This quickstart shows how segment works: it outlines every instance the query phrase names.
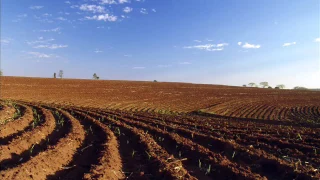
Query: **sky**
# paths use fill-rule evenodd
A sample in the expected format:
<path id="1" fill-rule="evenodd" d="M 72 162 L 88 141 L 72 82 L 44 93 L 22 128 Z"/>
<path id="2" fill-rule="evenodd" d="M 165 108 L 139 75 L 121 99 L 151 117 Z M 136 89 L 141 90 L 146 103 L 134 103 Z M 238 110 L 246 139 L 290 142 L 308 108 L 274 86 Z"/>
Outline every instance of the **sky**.
<path id="1" fill-rule="evenodd" d="M 49 0 L 25 0 L 21 1 L 1 0 L 1 69 L 4 75 L 10 76 L 51 77 L 60 70 L 64 70 L 64 78 L 70 78 L 91 79 L 95 72 L 101 79 L 110 80 L 128 80 L 182 82 L 231 85 L 239 86 L 253 82 L 258 84 L 267 80 L 272 87 L 283 83 L 288 89 L 298 85 L 310 88 L 320 88 L 320 0 L 314 0 L 164 0 Z"/>

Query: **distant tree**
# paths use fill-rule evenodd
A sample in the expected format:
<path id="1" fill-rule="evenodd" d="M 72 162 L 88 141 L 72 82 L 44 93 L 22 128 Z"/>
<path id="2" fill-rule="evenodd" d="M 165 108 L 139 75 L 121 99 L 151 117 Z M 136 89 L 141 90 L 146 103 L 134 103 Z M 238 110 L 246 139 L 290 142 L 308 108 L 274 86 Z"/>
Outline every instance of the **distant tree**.
<path id="1" fill-rule="evenodd" d="M 4 75 L 3 74 L 2 70 L 0 70 L 0 76 Z"/>
<path id="2" fill-rule="evenodd" d="M 99 75 L 98 77 L 96 73 L 93 74 L 93 79 L 98 80 L 99 79 Z"/>
<path id="3" fill-rule="evenodd" d="M 58 78 L 59 76 L 62 80 L 63 77 L 63 73 L 64 74 L 63 70 L 59 70 Z"/>
<path id="4" fill-rule="evenodd" d="M 307 88 L 298 86 L 297 86 L 295 87 L 294 88 L 294 89 L 299 90 L 307 90 Z"/>
<path id="5" fill-rule="evenodd" d="M 152 81 L 155 82 L 159 82 L 156 80 Z"/>
<path id="6" fill-rule="evenodd" d="M 268 82 L 261 82 L 260 85 L 264 88 L 269 86 Z"/>
<path id="7" fill-rule="evenodd" d="M 280 89 L 284 89 L 285 87 L 285 85 L 284 84 L 281 84 L 276 86 L 277 87 Z"/>
<path id="8" fill-rule="evenodd" d="M 247 87 L 244 83 L 243 87 Z"/>
<path id="9" fill-rule="evenodd" d="M 256 87 L 256 84 L 252 82 L 248 84 L 250 87 Z"/>
<path id="10" fill-rule="evenodd" d="M 270 86 L 267 88 L 272 89 L 272 87 Z"/>
<path id="11" fill-rule="evenodd" d="M 53 77 L 56 78 L 56 73 L 54 73 Z"/>
<path id="12" fill-rule="evenodd" d="M 279 87 L 275 87 L 275 89 L 281 89 Z"/>

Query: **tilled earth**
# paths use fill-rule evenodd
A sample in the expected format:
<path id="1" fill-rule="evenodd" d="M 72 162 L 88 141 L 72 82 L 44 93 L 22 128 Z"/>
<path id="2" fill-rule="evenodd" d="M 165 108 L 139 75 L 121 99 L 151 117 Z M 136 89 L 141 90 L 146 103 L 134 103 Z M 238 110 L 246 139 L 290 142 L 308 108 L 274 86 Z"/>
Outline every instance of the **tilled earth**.
<path id="1" fill-rule="evenodd" d="M 164 107 L 157 107 L 157 100 L 149 109 L 139 107 L 143 102 L 151 102 L 148 96 L 140 92 L 140 98 L 124 95 L 132 99 L 130 108 L 121 108 L 122 101 L 126 101 L 118 94 L 107 93 L 102 90 L 95 96 L 96 89 L 87 88 L 88 94 L 84 94 L 76 100 L 71 99 L 86 89 L 81 84 L 99 83 L 104 86 L 109 83 L 82 80 L 78 87 L 68 91 L 58 84 L 67 81 L 73 82 L 77 80 L 49 80 L 52 84 L 31 78 L 29 87 L 18 78 L 3 80 L 1 92 L 4 98 L 1 102 L 0 114 L 8 112 L 11 118 L 0 125 L 0 179 L 139 179 L 320 179 L 320 157 L 319 103 L 319 93 L 300 91 L 263 90 L 250 88 L 211 87 L 212 92 L 216 88 L 229 93 L 238 91 L 256 92 L 251 96 L 241 99 L 240 95 L 230 98 L 219 98 L 221 94 L 210 96 L 210 85 L 201 85 L 173 84 L 167 83 L 161 92 L 181 91 L 183 98 L 192 97 L 187 90 L 183 91 L 180 86 L 193 88 L 202 95 L 207 92 L 208 99 L 204 100 L 200 98 L 193 103 L 178 97 L 158 98 L 159 103 L 164 102 Z M 102 103 L 108 99 L 119 106 L 102 107 Z M 156 86 L 154 91 L 157 95 L 159 86 L 144 82 L 140 86 Z M 89 96 L 99 102 L 94 107 L 88 100 Z M 278 92 L 279 97 L 275 100 L 269 97 Z M 171 101 L 170 110 L 165 105 Z M 61 88 L 49 89 L 48 86 Z M 134 87 L 140 87 L 136 81 Z M 274 105 L 280 110 L 273 109 Z M 52 91 L 56 95 L 49 95 Z M 261 99 L 257 98 L 260 92 Z M 205 104 L 211 101 L 211 105 Z"/>

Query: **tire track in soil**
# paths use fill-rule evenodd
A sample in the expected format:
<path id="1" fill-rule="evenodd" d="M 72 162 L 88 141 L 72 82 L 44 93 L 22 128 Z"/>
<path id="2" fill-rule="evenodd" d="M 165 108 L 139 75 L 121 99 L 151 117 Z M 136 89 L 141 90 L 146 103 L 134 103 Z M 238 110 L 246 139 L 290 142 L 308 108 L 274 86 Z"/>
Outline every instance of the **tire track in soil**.
<path id="1" fill-rule="evenodd" d="M 53 174 L 57 171 L 61 169 L 71 161 L 73 156 L 76 151 L 80 146 L 85 137 L 84 130 L 78 121 L 71 116 L 67 112 L 59 111 L 62 115 L 70 124 L 71 131 L 64 137 L 58 140 L 58 142 L 53 146 L 38 154 L 37 156 L 33 157 L 28 161 L 10 169 L 5 170 L 0 172 L 0 176 L 4 179 L 47 179 L 47 176 Z M 63 125 L 63 129 L 68 127 L 64 126 Z"/>

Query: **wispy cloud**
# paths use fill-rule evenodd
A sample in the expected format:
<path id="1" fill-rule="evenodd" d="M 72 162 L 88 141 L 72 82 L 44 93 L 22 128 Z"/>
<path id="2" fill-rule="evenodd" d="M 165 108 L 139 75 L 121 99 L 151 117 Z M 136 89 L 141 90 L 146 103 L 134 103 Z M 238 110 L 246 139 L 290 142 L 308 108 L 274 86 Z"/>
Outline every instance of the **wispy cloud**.
<path id="1" fill-rule="evenodd" d="M 61 28 L 59 27 L 57 28 L 44 30 L 40 30 L 40 32 L 61 32 Z"/>
<path id="2" fill-rule="evenodd" d="M 316 38 L 314 41 L 316 42 L 320 42 L 320 38 Z"/>
<path id="3" fill-rule="evenodd" d="M 236 43 L 240 46 L 242 45 L 242 42 L 240 42 Z"/>
<path id="4" fill-rule="evenodd" d="M 57 20 L 64 21 L 68 20 L 67 19 L 62 17 L 58 17 Z"/>
<path id="5" fill-rule="evenodd" d="M 208 44 L 200 45 L 190 46 L 186 46 L 183 48 L 188 49 L 196 49 L 210 51 L 222 51 L 224 48 L 224 46 L 228 46 L 228 43 L 223 43 L 219 44 Z"/>
<path id="6" fill-rule="evenodd" d="M 41 44 L 45 44 L 55 40 L 56 39 L 50 38 L 52 39 L 46 39 L 46 41 L 43 37 L 39 37 L 38 40 L 34 41 L 27 41 L 26 43 L 29 45 Z"/>
<path id="7" fill-rule="evenodd" d="M 262 46 L 258 44 L 254 45 L 256 44 L 250 44 L 246 42 L 242 47 L 246 49 L 257 49 L 261 47 Z"/>
<path id="8" fill-rule="evenodd" d="M 145 69 L 147 67 L 134 67 L 131 69 Z"/>
<path id="9" fill-rule="evenodd" d="M 98 49 L 97 49 L 93 52 L 98 53 L 102 53 L 104 51 L 102 51 Z"/>
<path id="10" fill-rule="evenodd" d="M 125 54 L 124 57 L 131 57 L 133 56 L 129 54 Z"/>
<path id="11" fill-rule="evenodd" d="M 35 58 L 48 58 L 57 57 L 57 56 L 52 54 L 48 54 L 37 52 L 27 52 L 27 54 L 31 55 Z"/>
<path id="12" fill-rule="evenodd" d="M 105 21 L 109 21 L 112 22 L 117 21 L 117 16 L 107 14 L 104 14 L 100 15 L 95 15 L 91 17 L 87 17 L 89 16 L 85 17 L 85 18 L 89 20 Z"/>
<path id="13" fill-rule="evenodd" d="M 145 8 L 141 8 L 140 11 L 140 13 L 144 14 L 148 14 L 147 10 Z"/>
<path id="14" fill-rule="evenodd" d="M 194 40 L 194 42 L 202 43 L 201 42 L 203 41 L 198 40 Z"/>
<path id="15" fill-rule="evenodd" d="M 66 4 L 71 4 L 71 2 L 69 1 L 65 1 Z"/>
<path id="16" fill-rule="evenodd" d="M 133 11 L 133 8 L 129 7 L 125 7 L 124 9 L 123 7 L 123 12 L 128 13 L 129 13 Z"/>
<path id="17" fill-rule="evenodd" d="M 100 4 L 116 4 L 118 3 L 114 0 L 101 0 Z"/>
<path id="18" fill-rule="evenodd" d="M 45 6 L 30 6 L 29 8 L 33 10 L 38 10 L 43 8 Z"/>
<path id="19" fill-rule="evenodd" d="M 150 11 L 157 12 L 156 9 L 153 9 Z"/>
<path id="20" fill-rule="evenodd" d="M 101 6 L 93 5 L 83 4 L 78 8 L 83 11 L 87 11 L 95 13 L 101 13 L 105 12 L 105 7 Z"/>
<path id="21" fill-rule="evenodd" d="M 293 42 L 289 43 L 285 43 L 284 42 L 283 47 L 291 46 L 292 45 L 296 45 L 296 42 Z"/>
<path id="22" fill-rule="evenodd" d="M 12 39 L 6 38 L 4 38 L 0 40 L 1 44 L 3 45 L 7 45 L 11 43 Z"/>
<path id="23" fill-rule="evenodd" d="M 50 45 L 39 45 L 32 47 L 35 48 L 39 48 L 54 49 L 66 48 L 69 46 L 67 45 L 60 45 L 56 44 L 52 44 Z"/>
<path id="24" fill-rule="evenodd" d="M 119 0 L 119 3 L 122 4 L 126 3 L 130 3 L 130 1 L 128 0 Z"/>

